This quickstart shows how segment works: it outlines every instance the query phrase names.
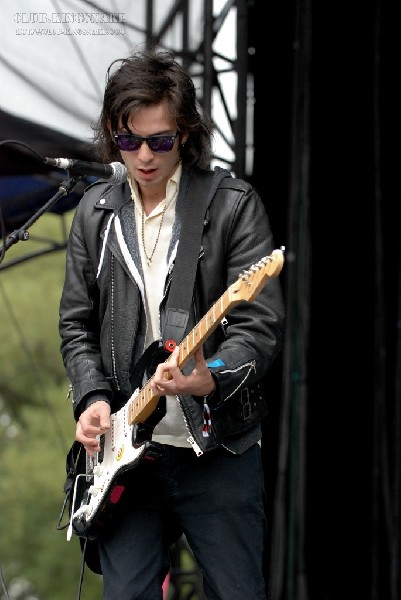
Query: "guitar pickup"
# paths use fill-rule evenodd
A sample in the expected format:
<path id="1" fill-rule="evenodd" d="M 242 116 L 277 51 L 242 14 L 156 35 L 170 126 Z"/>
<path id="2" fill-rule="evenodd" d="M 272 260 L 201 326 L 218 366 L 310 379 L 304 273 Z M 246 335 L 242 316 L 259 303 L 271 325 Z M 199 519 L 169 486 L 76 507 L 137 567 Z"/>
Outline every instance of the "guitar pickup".
<path id="1" fill-rule="evenodd" d="M 99 438 L 100 451 L 97 454 L 97 462 L 103 462 L 104 456 L 104 455 L 105 435 L 103 433 Z"/>
<path id="2" fill-rule="evenodd" d="M 86 468 L 85 472 L 86 476 L 86 480 L 87 482 L 91 481 L 92 478 L 93 480 L 94 472 L 93 474 L 95 463 L 95 458 L 88 455 L 90 454 L 86 453 Z"/>

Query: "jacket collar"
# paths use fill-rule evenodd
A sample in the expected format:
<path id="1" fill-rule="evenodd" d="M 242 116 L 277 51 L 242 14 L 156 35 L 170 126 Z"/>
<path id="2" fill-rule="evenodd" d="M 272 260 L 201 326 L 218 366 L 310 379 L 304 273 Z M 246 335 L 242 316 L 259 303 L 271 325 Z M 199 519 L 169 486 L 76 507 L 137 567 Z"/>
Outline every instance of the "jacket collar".
<path id="1" fill-rule="evenodd" d="M 128 182 L 124 182 L 121 186 L 117 186 L 100 181 L 93 184 L 90 187 L 100 184 L 105 186 L 103 190 L 99 190 L 100 192 L 99 197 L 95 204 L 95 208 L 117 211 L 126 202 L 131 200 L 131 194 Z"/>

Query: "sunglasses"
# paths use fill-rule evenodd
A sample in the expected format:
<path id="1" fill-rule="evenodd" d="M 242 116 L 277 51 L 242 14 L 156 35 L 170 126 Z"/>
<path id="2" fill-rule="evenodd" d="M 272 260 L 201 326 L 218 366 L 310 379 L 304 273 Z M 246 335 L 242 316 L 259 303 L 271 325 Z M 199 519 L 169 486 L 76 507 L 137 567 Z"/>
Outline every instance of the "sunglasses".
<path id="1" fill-rule="evenodd" d="M 114 134 L 114 138 L 119 149 L 123 151 L 135 151 L 139 150 L 143 142 L 146 142 L 150 150 L 157 153 L 163 153 L 171 151 L 174 145 L 176 137 L 180 134 L 178 130 L 174 135 L 157 135 L 145 137 L 139 136 L 132 134 Z"/>

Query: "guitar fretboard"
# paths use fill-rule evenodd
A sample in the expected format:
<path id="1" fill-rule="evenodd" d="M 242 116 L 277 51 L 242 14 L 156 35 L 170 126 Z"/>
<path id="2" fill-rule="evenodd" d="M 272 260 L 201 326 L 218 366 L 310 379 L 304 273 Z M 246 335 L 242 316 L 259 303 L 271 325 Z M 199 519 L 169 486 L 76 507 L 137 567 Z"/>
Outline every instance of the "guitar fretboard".
<path id="1" fill-rule="evenodd" d="M 241 298 L 236 299 L 233 290 L 234 284 L 230 286 L 182 341 L 179 347 L 178 365 L 181 369 L 216 328 L 222 319 Z M 129 421 L 130 425 L 137 422 L 144 422 L 156 408 L 159 398 L 158 396 L 154 396 L 151 389 L 151 378 L 132 400 L 128 409 Z"/>

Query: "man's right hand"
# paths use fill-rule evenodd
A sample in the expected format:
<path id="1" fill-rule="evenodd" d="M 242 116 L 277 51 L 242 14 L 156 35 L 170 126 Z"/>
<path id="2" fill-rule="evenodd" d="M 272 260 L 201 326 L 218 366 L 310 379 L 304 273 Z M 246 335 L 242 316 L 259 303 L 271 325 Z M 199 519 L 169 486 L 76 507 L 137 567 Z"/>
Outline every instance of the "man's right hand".
<path id="1" fill-rule="evenodd" d="M 110 406 L 107 402 L 100 400 L 90 405 L 80 416 L 76 426 L 76 433 L 75 437 L 77 441 L 81 442 L 90 456 L 93 456 L 95 452 L 100 451 L 98 436 L 107 432 L 110 428 Z"/>

